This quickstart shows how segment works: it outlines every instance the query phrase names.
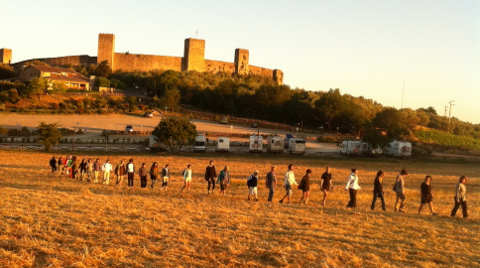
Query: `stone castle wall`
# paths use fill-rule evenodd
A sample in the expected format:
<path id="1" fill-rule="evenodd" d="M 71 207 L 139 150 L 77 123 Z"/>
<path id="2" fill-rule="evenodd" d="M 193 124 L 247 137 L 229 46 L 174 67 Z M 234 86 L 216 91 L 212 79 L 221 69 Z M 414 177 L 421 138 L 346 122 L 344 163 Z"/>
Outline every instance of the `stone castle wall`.
<path id="1" fill-rule="evenodd" d="M 152 55 L 134 54 L 118 53 L 114 53 L 114 60 L 115 64 L 112 69 L 114 71 L 121 70 L 127 72 L 140 71 L 147 72 L 151 70 L 169 70 L 182 71 L 182 57 L 160 56 Z"/>
<path id="2" fill-rule="evenodd" d="M 98 37 L 98 57 L 93 57 L 86 55 L 70 56 L 51 58 L 43 58 L 27 60 L 13 64 L 16 70 L 21 70 L 27 61 L 39 60 L 53 66 L 80 65 L 98 64 L 106 60 L 114 72 L 120 70 L 127 72 L 138 71 L 146 72 L 152 70 L 196 71 L 216 73 L 221 72 L 244 75 L 249 74 L 253 74 L 271 78 L 279 84 L 283 84 L 283 73 L 281 70 L 271 69 L 249 65 L 249 51 L 245 49 L 235 49 L 234 62 L 228 62 L 205 59 L 205 41 L 191 38 L 185 39 L 184 46 L 184 53 L 183 57 L 179 57 L 152 55 L 121 53 L 115 53 L 115 35 L 101 33 Z M 4 61 L 11 60 L 11 50 L 7 49 L 0 49 L 0 60 Z"/>

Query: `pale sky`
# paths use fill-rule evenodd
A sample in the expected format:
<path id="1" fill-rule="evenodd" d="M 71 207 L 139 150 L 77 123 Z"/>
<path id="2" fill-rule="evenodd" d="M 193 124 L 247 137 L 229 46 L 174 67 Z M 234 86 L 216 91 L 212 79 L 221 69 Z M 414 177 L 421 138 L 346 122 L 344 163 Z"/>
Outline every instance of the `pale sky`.
<path id="1" fill-rule="evenodd" d="M 332 88 L 340 88 L 341 92 L 374 100 L 386 106 L 402 108 L 402 88 L 404 88 L 403 107 L 414 109 L 431 106 L 442 116 L 449 101 L 455 100 L 451 115 L 465 121 L 480 124 L 480 1 L 444 0 L 399 0 L 269 1 L 179 1 L 69 1 L 29 0 L 22 1 L 0 0 L 0 47 L 13 49 L 13 62 L 34 58 L 86 54 L 96 57 L 98 33 L 112 33 L 116 35 L 116 52 L 176 56 L 183 56 L 183 40 L 192 37 L 206 40 L 205 59 L 233 62 L 236 47 L 250 50 L 250 64 L 284 71 L 284 84 L 312 91 L 326 91 Z"/>

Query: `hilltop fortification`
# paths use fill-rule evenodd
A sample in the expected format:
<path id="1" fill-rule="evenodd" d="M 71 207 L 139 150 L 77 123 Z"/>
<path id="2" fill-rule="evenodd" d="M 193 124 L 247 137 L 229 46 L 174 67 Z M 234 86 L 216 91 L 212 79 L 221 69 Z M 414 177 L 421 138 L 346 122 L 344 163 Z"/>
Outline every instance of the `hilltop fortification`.
<path id="1" fill-rule="evenodd" d="M 103 61 L 107 61 L 113 72 L 120 70 L 125 72 L 138 71 L 165 70 L 210 72 L 213 73 L 223 72 L 242 75 L 253 74 L 271 78 L 279 84 L 283 84 L 283 72 L 278 69 L 271 69 L 249 65 L 249 51 L 245 49 L 236 49 L 234 55 L 234 62 L 228 62 L 205 59 L 205 40 L 191 38 L 185 39 L 184 46 L 184 53 L 183 57 L 137 54 L 115 52 L 115 35 L 100 33 L 98 39 L 98 52 L 96 57 L 85 55 L 65 56 L 61 57 L 32 59 L 12 64 L 18 71 L 29 61 L 36 60 L 43 61 L 52 66 L 79 65 L 98 64 Z M 11 60 L 11 50 L 7 49 L 2 49 L 0 54 L 2 62 L 7 62 Z"/>

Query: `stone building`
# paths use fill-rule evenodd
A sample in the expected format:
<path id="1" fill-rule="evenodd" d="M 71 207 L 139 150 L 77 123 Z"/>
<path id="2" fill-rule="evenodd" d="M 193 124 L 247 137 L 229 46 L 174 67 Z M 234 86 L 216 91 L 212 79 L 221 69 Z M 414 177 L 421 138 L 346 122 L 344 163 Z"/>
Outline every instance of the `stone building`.
<path id="1" fill-rule="evenodd" d="M 37 65 L 31 65 L 20 71 L 19 78 L 21 81 L 26 82 L 30 81 L 35 78 L 46 78 L 49 82 L 49 88 L 46 89 L 50 90 L 53 89 L 53 83 L 60 83 L 64 85 L 67 89 L 77 89 L 90 91 L 92 87 L 90 79 L 75 71 L 70 69 L 64 68 L 43 66 Z"/>

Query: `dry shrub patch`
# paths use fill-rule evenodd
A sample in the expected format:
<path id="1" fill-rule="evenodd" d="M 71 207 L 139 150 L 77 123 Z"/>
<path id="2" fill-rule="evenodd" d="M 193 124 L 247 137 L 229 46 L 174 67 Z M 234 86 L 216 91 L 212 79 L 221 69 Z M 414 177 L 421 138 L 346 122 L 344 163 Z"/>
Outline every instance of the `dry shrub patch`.
<path id="1" fill-rule="evenodd" d="M 217 170 L 229 163 L 234 180 L 226 196 L 207 195 L 202 175 L 209 158 L 194 156 L 134 156 L 137 166 L 144 161 L 149 166 L 156 160 L 161 166 L 170 162 L 173 179 L 167 191 L 161 191 L 158 186 L 154 189 L 140 189 L 138 176 L 132 189 L 79 182 L 58 174 L 52 176 L 48 167 L 49 155 L 40 153 L 0 152 L 0 187 L 2 195 L 0 202 L 0 267 L 237 267 L 480 267 L 479 218 L 479 166 L 472 164 L 442 164 L 403 162 L 371 162 L 356 160 L 334 160 L 298 158 L 234 157 L 215 156 Z M 309 205 L 266 203 L 268 190 L 260 182 L 259 193 L 260 202 L 247 202 L 245 179 L 254 169 L 260 170 L 262 179 L 272 164 L 279 165 L 277 177 L 282 177 L 288 163 L 294 163 L 298 182 L 306 168 L 313 168 L 311 199 Z M 449 217 L 453 199 L 453 190 L 458 178 L 462 173 L 468 177 L 468 200 L 471 218 L 467 220 Z M 408 214 L 392 213 L 394 195 L 390 189 L 397 171 L 405 167 L 412 173 L 407 178 Z M 417 215 L 419 196 L 419 186 L 426 174 L 433 175 L 434 203 L 441 216 L 431 217 L 425 207 L 423 215 Z M 373 178 L 379 168 L 386 172 L 385 184 L 388 212 L 369 210 Z M 351 167 L 359 168 L 362 189 L 358 197 L 358 207 L 352 211 L 345 208 L 348 198 L 343 188 Z M 335 187 L 325 208 L 320 205 L 319 177 L 327 164 L 332 165 Z M 179 194 L 181 186 L 180 173 L 188 163 L 193 164 L 194 182 L 190 193 Z M 114 164 L 131 156 L 108 156 Z M 276 202 L 285 193 L 280 187 L 276 193 Z M 295 190 L 293 200 L 297 203 L 301 193 Z"/>

